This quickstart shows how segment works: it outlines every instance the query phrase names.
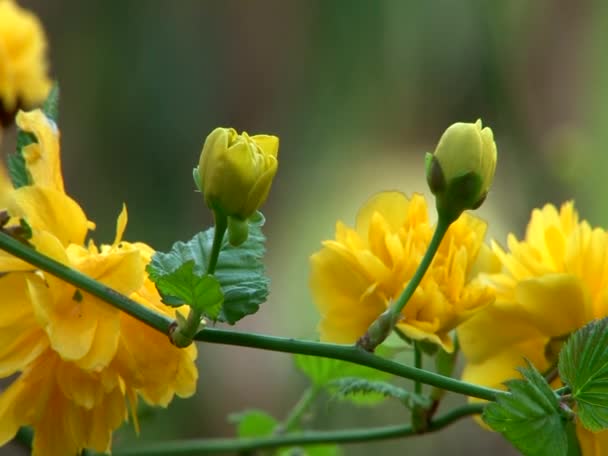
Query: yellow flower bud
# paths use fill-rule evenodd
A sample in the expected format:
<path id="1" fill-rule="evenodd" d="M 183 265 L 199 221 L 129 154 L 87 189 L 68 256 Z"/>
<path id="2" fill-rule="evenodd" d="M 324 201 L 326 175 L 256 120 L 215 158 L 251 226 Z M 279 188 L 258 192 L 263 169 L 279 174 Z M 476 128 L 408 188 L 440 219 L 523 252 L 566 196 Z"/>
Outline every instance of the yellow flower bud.
<path id="1" fill-rule="evenodd" d="M 492 131 L 489 127 L 482 128 L 481 119 L 474 123 L 456 123 L 450 126 L 441 137 L 434 154 L 427 154 L 426 170 L 429 187 L 435 196 L 438 211 L 453 219 L 457 218 L 465 209 L 476 209 L 482 204 L 492 183 L 496 166 L 497 150 Z"/>
<path id="2" fill-rule="evenodd" d="M 253 215 L 265 201 L 269 192 L 278 164 L 277 160 L 279 140 L 276 136 L 264 135 L 249 136 L 245 131 L 239 135 L 234 129 L 222 128 L 216 128 L 206 139 L 200 158 L 198 170 L 201 187 L 206 203 L 211 210 L 218 211 L 224 215 L 244 220 Z"/>

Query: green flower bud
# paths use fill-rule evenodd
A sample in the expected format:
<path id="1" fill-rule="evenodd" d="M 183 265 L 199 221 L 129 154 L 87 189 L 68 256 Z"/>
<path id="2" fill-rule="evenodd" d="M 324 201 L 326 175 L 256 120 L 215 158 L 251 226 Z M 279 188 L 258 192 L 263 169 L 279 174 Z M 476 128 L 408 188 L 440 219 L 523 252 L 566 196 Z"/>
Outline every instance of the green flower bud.
<path id="1" fill-rule="evenodd" d="M 489 127 L 482 128 L 481 119 L 474 123 L 456 123 L 450 126 L 441 137 L 434 154 L 426 154 L 426 175 L 429 186 L 436 198 L 436 204 L 438 212 L 454 221 L 464 210 L 477 208 L 483 203 L 493 180 L 496 166 L 497 150 L 492 131 Z"/>
<path id="2" fill-rule="evenodd" d="M 267 198 L 278 164 L 277 160 L 279 141 L 276 136 L 264 135 L 249 136 L 245 131 L 240 136 L 234 129 L 222 128 L 216 128 L 206 139 L 199 161 L 198 172 L 199 182 L 207 205 L 211 210 L 220 212 L 224 216 L 245 220 L 255 213 Z"/>

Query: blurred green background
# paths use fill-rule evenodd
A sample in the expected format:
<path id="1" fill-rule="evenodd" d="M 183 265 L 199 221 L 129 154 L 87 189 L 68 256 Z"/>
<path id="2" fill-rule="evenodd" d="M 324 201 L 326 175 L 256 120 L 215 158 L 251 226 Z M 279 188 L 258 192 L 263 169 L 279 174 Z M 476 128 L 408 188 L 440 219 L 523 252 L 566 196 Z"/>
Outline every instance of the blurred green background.
<path id="1" fill-rule="evenodd" d="M 313 339 L 318 317 L 307 288 L 308 256 L 332 235 L 337 218 L 352 224 L 358 207 L 374 192 L 389 189 L 427 193 L 423 173 L 423 153 L 432 149 L 444 129 L 453 122 L 482 120 L 494 130 L 500 156 L 495 185 L 479 214 L 490 222 L 490 236 L 502 241 L 509 230 L 521 236 L 532 208 L 573 198 L 584 217 L 596 224 L 608 223 L 602 185 L 606 179 L 608 134 L 607 32 L 608 3 L 599 0 L 419 1 L 308 0 L 120 1 L 20 0 L 41 18 L 49 36 L 52 75 L 62 84 L 61 117 L 63 166 L 67 189 L 97 224 L 96 241 L 110 242 L 123 200 L 130 210 L 126 240 L 143 240 L 158 249 L 168 249 L 174 240 L 187 239 L 210 223 L 210 216 L 193 187 L 191 174 L 205 137 L 215 126 L 230 126 L 253 133 L 270 133 L 280 136 L 279 171 L 264 210 L 267 219 L 268 273 L 272 280 L 271 297 L 258 314 L 240 323 L 237 329 Z M 281 420 L 286 415 L 307 383 L 286 355 L 229 347 L 199 345 L 200 381 L 198 395 L 142 417 L 141 441 L 233 435 L 227 414 L 249 408 L 263 408 Z M 504 440 L 466 420 L 438 434 L 411 439 L 344 447 L 346 455 L 385 454 L 516 454 Z M 402 422 L 407 416 L 395 405 L 370 410 L 322 401 L 310 426 L 323 429 Z M 127 426 L 116 434 L 115 447 L 136 443 L 133 429 Z M 2 146 L 5 153 L 12 149 L 11 131 Z"/>

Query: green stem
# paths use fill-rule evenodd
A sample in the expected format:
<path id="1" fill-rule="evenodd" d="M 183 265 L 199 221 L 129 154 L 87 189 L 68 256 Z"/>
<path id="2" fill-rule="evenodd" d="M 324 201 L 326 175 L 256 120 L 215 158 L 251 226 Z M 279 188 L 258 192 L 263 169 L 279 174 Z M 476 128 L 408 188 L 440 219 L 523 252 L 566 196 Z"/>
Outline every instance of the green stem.
<path id="1" fill-rule="evenodd" d="M 394 303 L 391 308 L 391 313 L 395 321 L 397 321 L 403 309 L 411 297 L 422 280 L 432 261 L 451 223 L 448 219 L 440 216 L 437 223 L 432 239 L 416 271 L 404 290 L 399 297 Z"/>
<path id="2" fill-rule="evenodd" d="M 137 319 L 166 334 L 172 320 L 161 314 L 153 311 L 132 300 L 109 287 L 51 258 L 41 254 L 30 247 L 21 243 L 15 239 L 0 231 L 0 248 L 34 266 L 39 269 L 47 272 L 105 301 Z"/>
<path id="3" fill-rule="evenodd" d="M 170 338 L 175 345 L 179 347 L 185 347 L 191 344 L 194 336 L 200 327 L 203 315 L 203 311 L 194 307 L 190 307 L 188 316 L 184 323 L 174 323 L 169 329 Z M 208 262 L 207 270 L 207 274 L 214 274 L 217 264 L 227 226 L 227 217 L 218 212 L 214 212 L 215 224 L 214 235 L 212 247 Z"/>
<path id="4" fill-rule="evenodd" d="M 418 342 L 414 342 L 414 366 L 418 369 L 422 369 L 422 352 L 419 346 Z M 420 381 L 416 379 L 415 384 L 415 393 L 417 394 L 421 394 L 422 392 L 422 385 Z"/>
<path id="5" fill-rule="evenodd" d="M 157 456 L 170 454 L 174 456 L 192 456 L 213 453 L 231 453 L 294 446 L 302 446 L 324 444 L 343 444 L 400 438 L 418 435 L 411 425 L 395 425 L 373 428 L 353 429 L 338 431 L 308 431 L 286 435 L 257 438 L 231 439 L 203 439 L 167 442 L 121 450 L 117 449 L 112 453 L 116 456 Z M 424 433 L 437 431 L 449 425 L 462 418 L 483 412 L 485 404 L 469 404 L 454 409 L 431 422 Z"/>
<path id="6" fill-rule="evenodd" d="M 406 365 L 377 356 L 355 345 L 343 345 L 256 334 L 211 328 L 204 328 L 195 335 L 194 339 L 203 342 L 242 346 L 280 352 L 317 356 L 351 362 L 355 364 L 366 366 L 404 378 L 415 380 L 453 392 L 486 400 L 494 401 L 498 395 L 510 394 L 503 391 L 469 383 L 421 369 Z"/>
<path id="7" fill-rule="evenodd" d="M 381 344 L 388 336 L 400 319 L 402 311 L 409 300 L 422 280 L 432 261 L 452 221 L 451 219 L 440 214 L 438 220 L 433 236 L 427 249 L 419 265 L 414 274 L 397 300 L 371 324 L 365 334 L 357 341 L 357 345 L 370 352 L 373 352 L 377 346 Z"/>
<path id="8" fill-rule="evenodd" d="M 367 366 L 399 376 L 448 390 L 457 393 L 492 401 L 498 396 L 509 393 L 469 383 L 378 357 L 356 346 L 324 343 L 248 333 L 242 333 L 212 328 L 206 328 L 196 333 L 194 340 L 230 345 L 243 346 L 280 352 L 311 355 L 341 360 Z M 43 255 L 0 232 L 0 248 L 29 263 L 81 289 L 94 295 L 167 335 L 172 321 L 165 316 L 157 313 L 122 295 L 108 287 L 54 260 Z"/>
<path id="9" fill-rule="evenodd" d="M 207 270 L 207 274 L 213 275 L 215 272 L 224 237 L 228 224 L 227 217 L 214 211 L 215 226 L 213 242 L 208 264 Z"/>
<path id="10" fill-rule="evenodd" d="M 320 391 L 318 387 L 313 385 L 306 389 L 285 420 L 282 426 L 282 433 L 288 433 L 294 430 L 300 423 L 302 416 L 309 408 L 318 395 Z"/>

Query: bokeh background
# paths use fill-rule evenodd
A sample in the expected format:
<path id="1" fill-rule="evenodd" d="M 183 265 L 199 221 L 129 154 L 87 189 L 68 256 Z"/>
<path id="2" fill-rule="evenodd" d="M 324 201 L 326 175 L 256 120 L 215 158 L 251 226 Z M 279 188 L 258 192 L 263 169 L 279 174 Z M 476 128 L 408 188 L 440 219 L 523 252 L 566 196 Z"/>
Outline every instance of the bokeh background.
<path id="1" fill-rule="evenodd" d="M 268 244 L 267 266 L 273 292 L 258 314 L 243 321 L 236 329 L 315 339 L 317 315 L 307 287 L 308 258 L 333 232 L 337 218 L 352 224 L 358 207 L 374 192 L 389 189 L 426 193 L 423 171 L 424 152 L 432 150 L 442 131 L 452 122 L 482 120 L 494 130 L 500 153 L 495 185 L 479 214 L 490 222 L 489 236 L 503 242 L 508 231 L 521 235 L 532 208 L 572 199 L 591 224 L 608 224 L 604 187 L 608 170 L 608 130 L 607 37 L 608 3 L 600 0 L 418 1 L 311 0 L 119 1 L 20 0 L 21 4 L 39 15 L 48 32 L 52 75 L 60 82 L 63 168 L 68 190 L 97 224 L 96 241 L 110 242 L 123 200 L 130 210 L 126 240 L 143 240 L 158 249 L 168 249 L 174 240 L 186 240 L 211 222 L 210 216 L 193 186 L 191 174 L 206 135 L 217 126 L 230 126 L 253 133 L 273 133 L 281 138 L 279 171 L 265 209 Z M 285 417 L 307 384 L 287 355 L 244 349 L 199 344 L 200 380 L 196 397 L 176 401 L 166 410 L 145 412 L 139 441 L 234 435 L 226 415 L 249 408 L 263 408 L 280 419 Z M 385 454 L 517 454 L 502 438 L 465 420 L 438 434 L 398 441 L 345 446 L 346 455 Z M 403 422 L 407 415 L 395 405 L 371 410 L 321 400 L 310 426 L 324 429 Z M 116 435 L 115 448 L 138 443 L 132 428 L 126 426 Z M 14 135 L 9 131 L 2 146 L 3 154 L 12 150 Z"/>

